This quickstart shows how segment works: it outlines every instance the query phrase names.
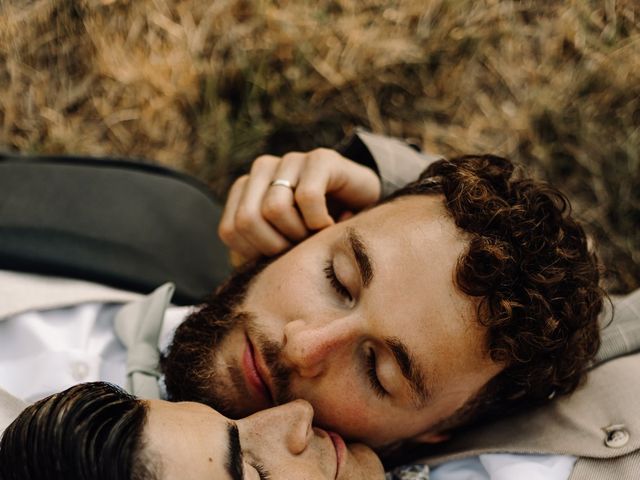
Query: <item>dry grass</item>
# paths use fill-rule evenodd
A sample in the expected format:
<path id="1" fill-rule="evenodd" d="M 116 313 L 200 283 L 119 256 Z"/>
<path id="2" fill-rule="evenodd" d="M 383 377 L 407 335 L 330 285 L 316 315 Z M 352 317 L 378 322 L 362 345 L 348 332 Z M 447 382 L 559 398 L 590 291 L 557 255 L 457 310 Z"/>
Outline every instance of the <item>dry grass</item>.
<path id="1" fill-rule="evenodd" d="M 5 0 L 0 3 L 0 148 L 30 152 L 63 152 L 142 157 L 189 171 L 219 187 L 225 172 L 247 162 L 260 153 L 332 144 L 355 125 L 362 124 L 376 131 L 419 139 L 426 148 L 448 154 L 491 150 L 520 161 L 567 192 L 581 216 L 588 222 L 611 274 L 608 280 L 611 290 L 621 291 L 640 286 L 640 7 L 637 0 L 492 1 L 488 0 L 365 0 L 277 1 L 259 0 Z"/>

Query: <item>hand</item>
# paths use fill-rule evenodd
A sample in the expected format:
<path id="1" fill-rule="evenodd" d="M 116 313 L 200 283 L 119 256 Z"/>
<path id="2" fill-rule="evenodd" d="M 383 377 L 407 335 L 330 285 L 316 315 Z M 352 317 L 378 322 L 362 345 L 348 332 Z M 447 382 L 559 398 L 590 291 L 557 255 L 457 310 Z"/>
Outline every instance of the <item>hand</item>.
<path id="1" fill-rule="evenodd" d="M 232 261 L 236 264 L 264 255 L 271 256 L 284 251 L 316 231 L 333 224 L 336 220 L 331 216 L 329 204 L 337 203 L 337 211 L 342 212 L 337 220 L 341 220 L 379 200 L 381 189 L 380 181 L 374 171 L 348 159 L 330 149 L 317 149 L 306 153 L 293 152 L 280 157 L 266 155 L 257 158 L 252 165 L 250 173 L 239 178 L 231 187 L 218 230 L 220 238 L 232 250 Z M 270 185 L 274 179 L 286 179 L 294 188 Z"/>

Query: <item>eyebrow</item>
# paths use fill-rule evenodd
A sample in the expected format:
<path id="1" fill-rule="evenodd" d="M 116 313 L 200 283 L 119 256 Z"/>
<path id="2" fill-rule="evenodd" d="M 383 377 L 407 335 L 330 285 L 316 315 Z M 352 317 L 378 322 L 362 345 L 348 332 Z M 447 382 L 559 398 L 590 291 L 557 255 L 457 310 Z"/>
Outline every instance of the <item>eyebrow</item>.
<path id="1" fill-rule="evenodd" d="M 232 480 L 243 480 L 244 476 L 243 467 L 243 456 L 240 441 L 238 428 L 236 424 L 230 422 L 227 424 L 228 442 L 228 446 L 227 459 L 225 467 Z"/>
<path id="2" fill-rule="evenodd" d="M 353 253 L 360 275 L 363 286 L 365 289 L 369 286 L 374 277 L 374 274 L 372 266 L 372 262 L 367 250 L 365 243 L 362 238 L 354 228 L 347 228 L 347 237 Z"/>
<path id="3" fill-rule="evenodd" d="M 409 351 L 406 345 L 398 337 L 389 337 L 385 339 L 385 343 L 391 351 L 397 363 L 399 364 L 402 374 L 408 380 L 412 393 L 412 399 L 415 409 L 421 409 L 431 397 L 430 387 L 428 387 L 423 374 L 417 366 L 414 356 Z"/>

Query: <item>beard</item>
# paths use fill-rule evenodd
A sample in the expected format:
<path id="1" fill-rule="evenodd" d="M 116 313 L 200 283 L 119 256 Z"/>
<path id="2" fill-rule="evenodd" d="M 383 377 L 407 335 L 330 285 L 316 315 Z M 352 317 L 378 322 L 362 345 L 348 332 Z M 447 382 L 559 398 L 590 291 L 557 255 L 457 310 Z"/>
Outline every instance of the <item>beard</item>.
<path id="1" fill-rule="evenodd" d="M 274 397 L 271 404 L 285 403 L 293 399 L 289 392 L 291 369 L 283 364 L 280 359 L 281 345 L 269 340 L 257 329 L 254 315 L 239 309 L 254 278 L 278 257 L 257 260 L 238 270 L 201 305 L 177 328 L 166 355 L 161 356 L 160 365 L 163 375 L 168 399 L 172 401 L 193 401 L 203 403 L 231 418 L 240 418 L 253 413 L 260 408 L 251 401 L 253 394 L 249 391 L 240 365 L 229 365 L 218 361 L 216 354 L 225 338 L 235 329 L 241 329 L 250 334 L 255 348 L 259 349 L 273 380 Z"/>

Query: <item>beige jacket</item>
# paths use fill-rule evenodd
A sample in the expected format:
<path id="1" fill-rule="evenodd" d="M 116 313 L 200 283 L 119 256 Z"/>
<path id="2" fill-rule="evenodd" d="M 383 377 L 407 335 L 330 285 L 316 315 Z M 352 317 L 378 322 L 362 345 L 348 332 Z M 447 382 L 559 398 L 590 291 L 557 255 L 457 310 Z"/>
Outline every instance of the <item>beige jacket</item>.
<path id="1" fill-rule="evenodd" d="M 601 317 L 604 327 L 602 331 L 602 343 L 595 366 L 589 374 L 586 384 L 571 396 L 558 399 L 546 406 L 460 435 L 434 449 L 421 461 L 433 466 L 452 460 L 488 453 L 525 453 L 574 455 L 578 458 L 569 480 L 640 480 L 640 289 L 627 296 L 614 300 L 615 306 L 614 320 L 609 325 L 610 311 L 604 311 Z M 370 139 L 360 137 L 372 151 L 387 152 L 385 157 L 392 159 L 387 164 L 405 178 L 416 177 L 421 169 L 418 162 L 403 160 L 403 152 L 390 143 L 376 149 L 376 143 L 382 140 L 378 137 Z M 387 185 L 387 192 L 402 185 L 398 181 Z"/>
<path id="2" fill-rule="evenodd" d="M 487 453 L 519 453 L 572 455 L 579 457 L 569 480 L 640 480 L 640 289 L 631 294 L 615 302 L 614 321 L 603 329 L 603 342 L 598 357 L 599 365 L 590 372 L 586 384 L 571 396 L 557 399 L 549 405 L 464 433 L 439 446 L 421 461 L 433 466 L 452 460 Z M 606 313 L 602 320 L 610 318 Z"/>

